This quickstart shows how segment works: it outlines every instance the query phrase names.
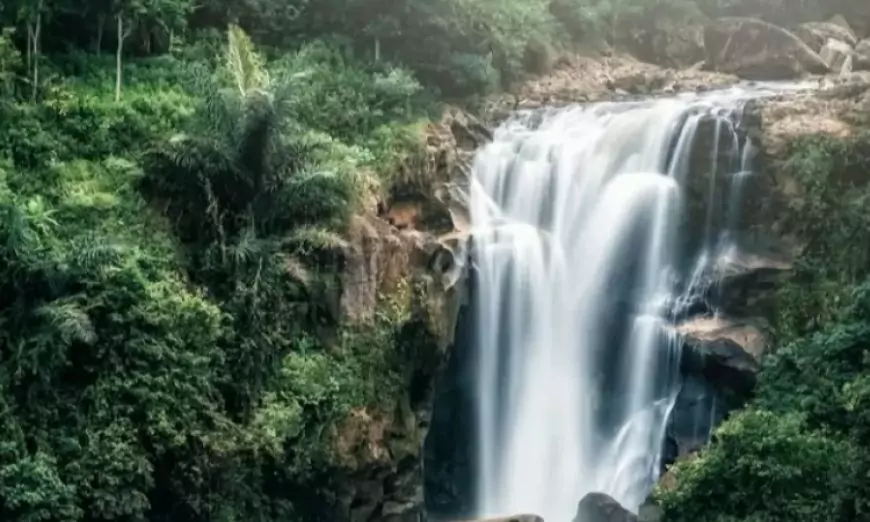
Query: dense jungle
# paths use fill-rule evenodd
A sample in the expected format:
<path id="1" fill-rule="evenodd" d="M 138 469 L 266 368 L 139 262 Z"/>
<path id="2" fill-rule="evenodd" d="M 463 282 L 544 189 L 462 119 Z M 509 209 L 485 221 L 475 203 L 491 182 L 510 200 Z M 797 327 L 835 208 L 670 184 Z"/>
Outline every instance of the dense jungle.
<path id="1" fill-rule="evenodd" d="M 686 29 L 736 15 L 791 29 L 839 15 L 853 26 L 857 53 L 870 33 L 870 5 L 854 0 L 0 0 L 0 520 L 11 522 L 415 522 L 426 519 L 426 505 L 460 506 L 450 472 L 423 450 L 455 341 L 455 325 L 462 320 L 462 282 L 452 279 L 459 214 L 439 187 L 462 177 L 502 116 L 529 101 L 536 106 L 662 94 L 662 75 L 688 74 L 704 59 L 703 42 L 683 54 L 671 53 Z M 801 188 L 759 201 L 773 233 L 791 241 L 793 260 L 772 278 L 739 283 L 765 290 L 755 302 L 767 346 L 747 390 L 704 446 L 681 452 L 649 499 L 663 520 L 678 522 L 840 522 L 870 520 L 870 96 L 870 82 L 855 81 L 818 105 L 839 110 L 836 120 L 812 107 L 787 132 L 764 130 L 804 109 L 795 101 L 755 109 L 767 138 L 765 172 Z M 713 88 L 740 72 L 707 67 L 681 88 Z M 870 69 L 870 39 L 863 49 Z"/>

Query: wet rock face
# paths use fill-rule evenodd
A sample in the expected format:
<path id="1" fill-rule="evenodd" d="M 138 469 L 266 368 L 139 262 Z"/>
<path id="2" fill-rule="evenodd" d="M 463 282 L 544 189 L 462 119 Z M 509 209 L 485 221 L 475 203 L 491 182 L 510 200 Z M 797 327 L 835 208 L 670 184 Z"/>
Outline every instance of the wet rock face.
<path id="1" fill-rule="evenodd" d="M 461 310 L 454 346 L 450 356 L 447 369 L 441 376 L 434 405 L 432 423 L 425 445 L 425 484 L 427 512 L 447 520 L 462 520 L 473 515 L 475 487 L 475 458 L 477 454 L 475 431 L 476 416 L 475 355 L 472 348 L 476 331 L 474 325 L 476 320 L 474 312 L 469 305 Z M 468 284 L 470 294 L 474 291 L 474 282 L 469 279 Z M 470 279 L 475 277 L 472 271 Z M 473 296 L 468 299 L 473 303 Z"/>
<path id="2" fill-rule="evenodd" d="M 713 70 L 752 80 L 762 80 L 793 79 L 809 74 L 823 74 L 828 72 L 828 66 L 821 57 L 794 34 L 782 28 L 757 19 L 747 18 L 722 18 L 708 25 L 705 30 L 704 39 L 707 66 Z"/>
<path id="3" fill-rule="evenodd" d="M 578 511 L 573 522 L 637 522 L 639 517 L 626 509 L 615 500 L 606 494 L 600 493 L 588 493 L 580 502 L 578 506 Z"/>

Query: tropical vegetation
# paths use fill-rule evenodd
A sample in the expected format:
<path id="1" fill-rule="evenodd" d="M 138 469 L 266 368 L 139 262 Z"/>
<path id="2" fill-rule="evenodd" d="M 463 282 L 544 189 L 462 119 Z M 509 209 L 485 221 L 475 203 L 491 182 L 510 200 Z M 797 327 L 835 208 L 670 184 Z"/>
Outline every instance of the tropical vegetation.
<path id="1" fill-rule="evenodd" d="M 727 14 L 757 14 L 786 24 L 818 18 L 849 6 L 809 0 L 788 11 L 773 0 L 2 0 L 0 18 L 0 520 L 13 522 L 280 522 L 327 519 L 322 508 L 334 498 L 329 430 L 351 410 L 393 400 L 402 384 L 401 327 L 409 318 L 401 296 L 384 296 L 374 319 L 350 326 L 339 320 L 334 305 L 347 220 L 371 197 L 388 193 L 399 165 L 424 146 L 420 130 L 445 100 L 464 105 L 548 66 L 560 51 L 593 41 L 616 43 L 621 25 Z M 756 404 L 724 426 L 711 450 L 679 468 L 681 488 L 661 498 L 673 520 L 842 521 L 866 517 L 870 385 L 866 352 L 870 345 L 865 194 L 844 178 L 833 185 L 826 177 L 867 171 L 867 149 L 840 150 L 841 143 L 796 146 L 792 168 L 818 183 L 818 196 L 795 214 L 811 218 L 795 224 L 818 236 L 797 278 L 781 316 L 782 348 L 768 365 Z M 837 237 L 815 228 L 823 217 L 843 225 Z"/>

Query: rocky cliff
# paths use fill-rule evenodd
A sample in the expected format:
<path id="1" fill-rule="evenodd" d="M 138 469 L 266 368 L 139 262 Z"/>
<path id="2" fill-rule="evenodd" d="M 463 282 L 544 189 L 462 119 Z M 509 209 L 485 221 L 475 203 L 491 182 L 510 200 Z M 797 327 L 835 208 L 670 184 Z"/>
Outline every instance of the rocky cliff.
<path id="1" fill-rule="evenodd" d="M 404 375 L 403 393 L 393 399 L 392 406 L 382 410 L 355 410 L 327 434 L 332 449 L 329 491 L 335 492 L 329 507 L 330 520 L 354 522 L 415 522 L 423 518 L 423 443 L 431 422 L 435 385 L 447 361 L 464 292 L 462 232 L 466 227 L 461 207 L 456 204 L 453 187 L 476 148 L 488 137 L 486 129 L 472 118 L 457 110 L 447 110 L 442 120 L 428 126 L 421 155 L 410 158 L 397 174 L 389 192 L 381 201 L 371 201 L 368 208 L 352 219 L 340 257 L 344 266 L 338 305 L 345 325 L 366 321 L 381 313 L 384 306 L 397 306 L 407 310 L 402 323 L 394 325 L 399 331 L 396 363 Z"/>

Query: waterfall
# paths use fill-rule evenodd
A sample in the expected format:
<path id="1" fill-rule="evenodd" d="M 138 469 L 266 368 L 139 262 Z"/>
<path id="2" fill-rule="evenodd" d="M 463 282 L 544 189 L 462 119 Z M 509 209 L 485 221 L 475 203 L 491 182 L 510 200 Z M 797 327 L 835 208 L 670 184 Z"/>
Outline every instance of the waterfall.
<path id="1" fill-rule="evenodd" d="M 471 207 L 476 275 L 477 333 L 477 511 L 483 517 L 533 512 L 550 522 L 571 522 L 579 500 L 588 492 L 605 492 L 628 508 L 636 511 L 659 476 L 666 426 L 681 385 L 678 341 L 668 326 L 703 291 L 708 267 L 720 250 L 730 248 L 731 234 L 737 223 L 744 180 L 750 173 L 751 148 L 735 129 L 749 91 L 735 89 L 726 92 L 629 103 L 609 103 L 517 114 L 496 131 L 493 142 L 478 152 L 471 173 Z M 687 191 L 701 183 L 707 213 L 690 218 L 701 222 L 692 250 L 687 252 L 690 224 Z M 703 130 L 709 145 L 701 162 L 694 156 Z"/>

